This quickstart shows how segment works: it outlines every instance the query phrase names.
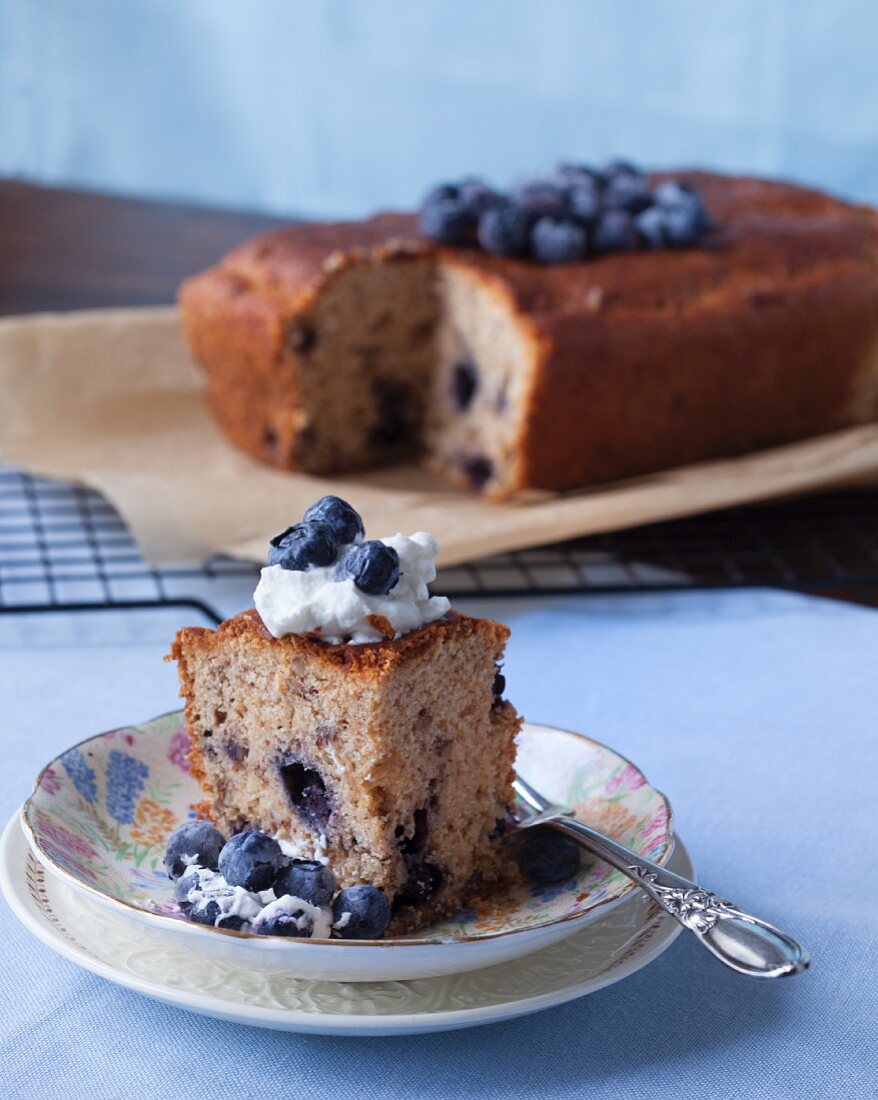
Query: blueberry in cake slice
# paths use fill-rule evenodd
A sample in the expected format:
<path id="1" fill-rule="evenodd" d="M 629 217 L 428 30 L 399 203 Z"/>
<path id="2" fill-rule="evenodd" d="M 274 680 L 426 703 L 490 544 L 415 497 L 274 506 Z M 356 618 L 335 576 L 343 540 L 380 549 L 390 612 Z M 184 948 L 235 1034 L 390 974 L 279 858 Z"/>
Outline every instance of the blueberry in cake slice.
<path id="1" fill-rule="evenodd" d="M 347 937 L 380 925 L 384 895 L 393 931 L 412 930 L 473 900 L 475 891 L 507 876 L 508 858 L 497 840 L 497 825 L 512 803 L 514 741 L 521 719 L 502 695 L 506 684 L 500 671 L 508 629 L 497 623 L 452 612 L 446 599 L 429 595 L 438 547 L 428 533 L 366 541 L 361 517 L 344 501 L 328 496 L 309 509 L 304 519 L 273 539 L 255 596 L 255 606 L 213 629 L 187 628 L 178 633 L 170 655 L 177 660 L 191 744 L 192 770 L 206 793 L 202 811 L 227 836 L 248 829 L 278 840 L 285 857 L 309 861 L 303 871 L 274 866 L 275 889 L 294 897 L 306 882 L 326 906 L 336 883 L 342 891 L 335 903 L 337 933 Z M 279 908 L 262 922 L 268 927 L 302 929 L 314 917 Z M 321 890 L 317 863 L 332 869 L 333 888 Z M 268 871 L 249 885 L 262 890 Z"/>

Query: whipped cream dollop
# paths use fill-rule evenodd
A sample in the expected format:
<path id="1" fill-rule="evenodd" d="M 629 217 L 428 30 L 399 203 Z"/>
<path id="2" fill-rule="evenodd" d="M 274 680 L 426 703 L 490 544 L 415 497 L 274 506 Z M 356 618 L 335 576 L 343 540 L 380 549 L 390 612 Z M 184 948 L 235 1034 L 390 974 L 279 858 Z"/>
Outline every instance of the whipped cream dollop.
<path id="1" fill-rule="evenodd" d="M 275 565 L 264 567 L 254 595 L 255 606 L 269 632 L 277 639 L 292 633 L 316 633 L 327 642 L 361 644 L 380 640 L 386 635 L 369 617 L 386 619 L 396 637 L 442 617 L 451 608 L 448 598 L 429 595 L 428 585 L 436 576 L 435 561 L 439 551 L 436 540 L 427 532 L 417 532 L 410 537 L 400 534 L 381 540 L 399 555 L 399 580 L 387 595 L 371 595 L 357 588 L 352 578 L 337 579 L 337 566 L 313 567 L 305 571 L 288 569 Z"/>

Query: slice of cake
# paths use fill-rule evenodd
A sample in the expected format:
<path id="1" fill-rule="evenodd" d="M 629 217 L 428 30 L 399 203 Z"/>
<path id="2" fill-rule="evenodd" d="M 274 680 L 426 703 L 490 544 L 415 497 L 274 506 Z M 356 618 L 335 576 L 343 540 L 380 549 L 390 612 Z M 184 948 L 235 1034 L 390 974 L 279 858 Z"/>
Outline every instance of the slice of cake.
<path id="1" fill-rule="evenodd" d="M 274 540 L 255 597 L 256 607 L 224 622 L 216 631 L 190 627 L 178 633 L 170 654 L 177 660 L 191 743 L 192 770 L 206 792 L 203 810 L 226 835 L 251 827 L 280 838 L 287 853 L 326 860 L 341 887 L 362 883 L 383 889 L 391 903 L 395 930 L 411 929 L 473 900 L 473 891 L 506 876 L 507 860 L 495 837 L 512 801 L 514 738 L 521 720 L 503 694 L 502 660 L 508 629 L 498 623 L 454 613 L 443 598 L 429 596 L 426 585 L 435 577 L 436 542 L 427 534 L 364 542 L 358 516 L 335 498 L 325 498 L 298 524 Z"/>
<path id="2" fill-rule="evenodd" d="M 271 466 L 320 474 L 362 468 L 418 452 L 426 465 L 457 485 L 502 498 L 531 489 L 566 490 L 776 445 L 878 419 L 878 217 L 875 210 L 789 183 L 692 171 L 644 176 L 617 164 L 612 174 L 580 172 L 517 196 L 518 205 L 491 205 L 479 216 L 477 241 L 467 234 L 465 186 L 440 189 L 422 215 L 386 214 L 360 222 L 294 225 L 247 242 L 180 288 L 185 335 L 206 376 L 208 405 L 231 441 Z M 711 218 L 703 233 L 690 220 L 702 200 Z"/>

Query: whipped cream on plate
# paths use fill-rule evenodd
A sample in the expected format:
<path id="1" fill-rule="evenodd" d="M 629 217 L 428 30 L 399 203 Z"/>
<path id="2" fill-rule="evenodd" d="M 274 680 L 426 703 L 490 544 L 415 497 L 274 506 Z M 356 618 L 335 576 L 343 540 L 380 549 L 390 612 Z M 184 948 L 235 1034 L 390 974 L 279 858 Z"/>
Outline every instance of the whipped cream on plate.
<path id="1" fill-rule="evenodd" d="M 352 578 L 337 579 L 336 564 L 295 571 L 276 565 L 264 567 L 254 595 L 255 606 L 269 632 L 278 639 L 292 633 L 316 633 L 327 642 L 361 644 L 380 640 L 387 635 L 370 621 L 371 617 L 387 619 L 395 638 L 444 616 L 451 607 L 448 598 L 429 595 L 428 585 L 436 576 L 435 561 L 439 551 L 436 540 L 427 532 L 417 532 L 410 537 L 400 534 L 380 540 L 396 551 L 399 557 L 400 578 L 387 595 L 371 595 L 357 588 Z"/>
<path id="2" fill-rule="evenodd" d="M 274 837 L 281 849 L 284 856 L 292 860 L 307 860 L 316 861 L 328 866 L 327 845 L 325 833 L 321 833 L 314 838 L 290 840 L 277 834 Z"/>
<path id="3" fill-rule="evenodd" d="M 191 885 L 184 900 L 189 905 L 196 906 L 214 901 L 219 909 L 214 924 L 221 928 L 228 917 L 237 917 L 245 922 L 242 930 L 247 931 L 252 925 L 275 916 L 280 912 L 292 915 L 302 914 L 296 922 L 303 932 L 307 929 L 309 920 L 312 926 L 307 938 L 330 938 L 332 924 L 332 909 L 327 906 L 316 906 L 305 900 L 287 894 L 278 898 L 273 889 L 262 891 L 249 891 L 239 886 L 231 887 L 220 872 L 190 864 L 191 870 L 190 879 Z"/>
<path id="4" fill-rule="evenodd" d="M 261 921 L 269 921 L 279 916 L 286 915 L 307 938 L 329 939 L 332 931 L 332 910 L 326 906 L 316 906 L 304 900 L 291 895 L 285 895 L 267 904 L 256 923 L 257 931 Z"/>

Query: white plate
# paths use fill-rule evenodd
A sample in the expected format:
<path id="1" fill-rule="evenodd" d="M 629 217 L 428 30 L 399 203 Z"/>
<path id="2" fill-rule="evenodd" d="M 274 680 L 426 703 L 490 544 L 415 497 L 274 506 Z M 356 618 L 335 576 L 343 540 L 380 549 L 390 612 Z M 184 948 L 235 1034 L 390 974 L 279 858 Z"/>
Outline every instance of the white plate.
<path id="1" fill-rule="evenodd" d="M 177 1007 L 228 1021 L 294 1032 L 358 1035 L 405 1034 L 465 1028 L 521 1016 L 586 995 L 631 975 L 661 954 L 682 930 L 676 922 L 662 914 L 639 890 L 565 941 L 518 960 L 478 971 L 409 981 L 341 983 L 301 978 L 275 970 L 242 965 L 164 940 L 140 923 L 104 907 L 48 872 L 30 852 L 16 814 L 0 839 L 0 886 L 13 912 L 36 937 L 72 962 L 115 983 Z M 693 867 L 680 840 L 668 866 L 685 877 L 694 878 Z"/>

